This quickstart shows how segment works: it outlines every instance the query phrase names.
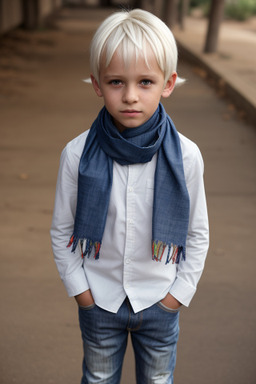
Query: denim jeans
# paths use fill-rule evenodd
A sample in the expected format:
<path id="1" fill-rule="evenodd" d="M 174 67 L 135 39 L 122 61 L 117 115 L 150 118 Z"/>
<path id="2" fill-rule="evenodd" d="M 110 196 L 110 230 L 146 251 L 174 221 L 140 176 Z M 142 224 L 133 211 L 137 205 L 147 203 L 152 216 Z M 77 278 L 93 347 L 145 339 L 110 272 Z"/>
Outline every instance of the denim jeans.
<path id="1" fill-rule="evenodd" d="M 88 307 L 79 307 L 79 318 L 84 350 L 83 369 L 83 375 L 81 384 L 92 384 L 96 383 L 107 384 L 120 384 L 122 366 L 127 343 L 128 333 L 130 332 L 135 356 L 136 366 L 136 380 L 138 384 L 173 384 L 173 373 L 176 361 L 176 349 L 179 332 L 179 311 L 172 310 L 158 303 L 149 308 L 135 314 L 132 309 L 127 298 L 116 314 L 104 310 L 98 307 L 94 304 Z"/>

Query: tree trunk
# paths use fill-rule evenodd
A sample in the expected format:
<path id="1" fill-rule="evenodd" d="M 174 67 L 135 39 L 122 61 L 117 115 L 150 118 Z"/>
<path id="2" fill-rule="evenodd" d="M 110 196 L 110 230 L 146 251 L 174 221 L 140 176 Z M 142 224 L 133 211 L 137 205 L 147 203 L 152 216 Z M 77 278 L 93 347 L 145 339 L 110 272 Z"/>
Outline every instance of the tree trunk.
<path id="1" fill-rule="evenodd" d="M 134 0 L 132 6 L 134 8 L 143 8 L 143 0 Z"/>
<path id="2" fill-rule="evenodd" d="M 183 29 L 185 28 L 185 18 L 188 14 L 189 6 L 189 0 L 181 0 L 180 10 L 179 15 L 179 22 L 182 30 Z"/>
<path id="3" fill-rule="evenodd" d="M 220 26 L 223 17 L 224 11 L 224 6 L 225 0 L 212 0 L 211 5 L 209 21 L 207 35 L 204 50 L 205 53 L 212 53 L 216 51 L 217 49 L 218 38 Z"/>
<path id="4" fill-rule="evenodd" d="M 161 19 L 162 18 L 163 10 L 163 6 L 164 0 L 154 0 L 153 3 L 153 13 L 158 17 Z"/>
<path id="5" fill-rule="evenodd" d="M 1 33 L 3 29 L 3 0 L 0 0 L 0 36 L 1 34 Z"/>
<path id="6" fill-rule="evenodd" d="M 112 4 L 111 0 L 100 0 L 100 6 L 104 7 L 108 7 L 112 5 Z"/>
<path id="7" fill-rule="evenodd" d="M 179 0 L 166 0 L 164 1 L 163 10 L 163 14 L 162 18 L 164 22 L 168 25 L 169 28 L 171 28 L 176 24 L 178 17 L 178 6 Z"/>
<path id="8" fill-rule="evenodd" d="M 39 5 L 38 0 L 23 0 L 24 23 L 24 27 L 27 29 L 32 30 L 38 28 L 39 24 Z"/>

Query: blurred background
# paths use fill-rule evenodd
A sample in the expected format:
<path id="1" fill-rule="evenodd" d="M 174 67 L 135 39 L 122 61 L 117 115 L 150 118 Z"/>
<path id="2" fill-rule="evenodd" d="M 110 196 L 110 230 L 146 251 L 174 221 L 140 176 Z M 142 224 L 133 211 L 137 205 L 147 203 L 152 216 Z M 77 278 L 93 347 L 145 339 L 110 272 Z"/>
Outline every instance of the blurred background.
<path id="1" fill-rule="evenodd" d="M 181 315 L 181 330 L 174 384 L 254 384 L 256 380 L 256 308 L 255 303 L 256 281 L 255 277 L 256 163 L 256 0 L 154 0 L 149 1 L 51 0 L 0 0 L 0 260 L 0 295 L 1 309 L 0 384 L 80 383 L 82 351 L 75 301 L 68 298 L 60 280 L 53 259 L 49 234 L 60 154 L 67 142 L 90 127 L 102 105 L 102 100 L 96 96 L 91 86 L 81 81 L 89 76 L 89 51 L 91 38 L 99 24 L 111 13 L 121 9 L 139 7 L 154 13 L 166 22 L 175 35 L 179 53 L 178 73 L 188 81 L 164 101 L 164 106 L 174 121 L 178 131 L 197 143 L 203 155 L 205 166 L 205 179 L 210 225 L 210 248 L 204 272 L 199 284 L 198 291 L 188 309 L 183 308 Z M 121 384 L 135 384 L 133 352 L 129 341 L 124 364 Z"/>

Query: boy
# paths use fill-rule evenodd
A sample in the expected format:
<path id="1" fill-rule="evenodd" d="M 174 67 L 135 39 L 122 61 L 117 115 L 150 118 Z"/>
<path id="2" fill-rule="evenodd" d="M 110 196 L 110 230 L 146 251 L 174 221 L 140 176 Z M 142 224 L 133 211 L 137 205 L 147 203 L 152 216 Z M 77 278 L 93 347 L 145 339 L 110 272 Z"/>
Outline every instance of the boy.
<path id="1" fill-rule="evenodd" d="M 69 296 L 74 296 L 79 306 L 79 318 L 84 348 L 83 371 L 82 383 L 100 383 L 119 384 L 128 335 L 130 331 L 135 355 L 137 384 L 173 383 L 173 375 L 176 359 L 176 348 L 179 331 L 179 310 L 182 305 L 188 306 L 196 290 L 197 284 L 202 272 L 208 247 L 208 222 L 203 180 L 203 161 L 196 145 L 177 132 L 172 122 L 160 102 L 161 97 L 168 97 L 172 92 L 177 81 L 177 49 L 173 35 L 164 23 L 149 12 L 138 10 L 117 12 L 106 19 L 98 29 L 92 41 L 91 52 L 92 85 L 97 95 L 103 98 L 104 106 L 91 128 L 70 142 L 63 151 L 59 171 L 51 235 L 56 264 Z"/>

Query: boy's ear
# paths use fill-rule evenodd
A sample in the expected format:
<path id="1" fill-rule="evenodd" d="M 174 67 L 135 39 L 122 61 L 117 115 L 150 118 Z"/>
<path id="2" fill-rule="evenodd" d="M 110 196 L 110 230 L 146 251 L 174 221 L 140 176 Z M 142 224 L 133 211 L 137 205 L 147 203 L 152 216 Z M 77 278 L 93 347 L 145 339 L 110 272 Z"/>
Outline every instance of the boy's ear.
<path id="1" fill-rule="evenodd" d="M 93 87 L 97 95 L 97 96 L 101 97 L 103 96 L 98 83 L 94 76 L 92 74 L 90 75 Z"/>
<path id="2" fill-rule="evenodd" d="M 165 86 L 161 96 L 164 98 L 165 98 L 169 97 L 173 90 L 175 86 L 175 84 L 177 77 L 177 73 L 175 72 L 173 72 L 171 76 L 168 80 Z"/>

